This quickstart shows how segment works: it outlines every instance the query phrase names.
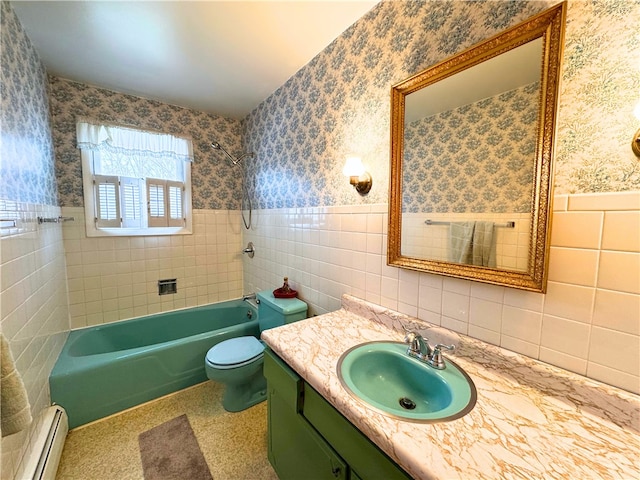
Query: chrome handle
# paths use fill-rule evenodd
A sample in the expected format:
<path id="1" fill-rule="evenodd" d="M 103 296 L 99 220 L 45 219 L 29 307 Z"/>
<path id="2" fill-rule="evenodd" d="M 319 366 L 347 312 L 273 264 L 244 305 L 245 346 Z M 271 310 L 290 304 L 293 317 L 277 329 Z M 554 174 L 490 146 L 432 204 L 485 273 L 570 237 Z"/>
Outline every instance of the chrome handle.
<path id="1" fill-rule="evenodd" d="M 433 349 L 432 355 L 428 363 L 433 367 L 437 369 L 444 369 L 446 366 L 442 357 L 441 350 L 445 349 L 449 351 L 455 351 L 455 345 L 451 345 L 437 344 Z"/>
<path id="2" fill-rule="evenodd" d="M 456 347 L 454 344 L 448 346 L 443 344 L 437 344 L 434 348 L 434 352 L 437 351 L 439 352 L 442 348 L 443 349 L 450 351 L 454 351 Z"/>
<path id="3" fill-rule="evenodd" d="M 255 250 L 254 246 L 252 242 L 249 242 L 247 246 L 242 252 L 248 254 L 249 258 L 253 258 L 255 254 Z"/>

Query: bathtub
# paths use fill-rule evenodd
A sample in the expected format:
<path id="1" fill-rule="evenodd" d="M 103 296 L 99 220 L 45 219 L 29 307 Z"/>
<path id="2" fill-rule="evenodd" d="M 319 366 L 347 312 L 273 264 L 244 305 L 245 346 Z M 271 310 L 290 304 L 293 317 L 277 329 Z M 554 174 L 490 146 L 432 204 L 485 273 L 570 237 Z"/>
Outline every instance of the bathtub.
<path id="1" fill-rule="evenodd" d="M 69 417 L 69 427 L 73 428 L 167 394 L 207 380 L 204 367 L 205 353 L 217 343 L 230 338 L 247 335 L 259 336 L 257 310 L 253 304 L 238 299 L 204 306 L 147 316 L 135 319 L 71 331 L 49 378 L 51 401 L 64 407 Z"/>

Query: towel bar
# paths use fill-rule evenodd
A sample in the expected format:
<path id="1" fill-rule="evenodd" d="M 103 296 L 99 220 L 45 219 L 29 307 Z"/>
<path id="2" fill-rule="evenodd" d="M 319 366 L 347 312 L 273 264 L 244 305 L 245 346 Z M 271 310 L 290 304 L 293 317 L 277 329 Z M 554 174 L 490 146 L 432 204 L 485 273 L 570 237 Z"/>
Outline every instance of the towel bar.
<path id="1" fill-rule="evenodd" d="M 453 222 L 449 221 L 435 221 L 428 219 L 423 222 L 427 225 L 449 225 Z M 497 223 L 493 226 L 497 227 L 510 228 L 515 228 L 515 221 L 508 221 L 505 223 Z"/>
<path id="2" fill-rule="evenodd" d="M 38 224 L 47 223 L 60 223 L 70 221 L 75 221 L 75 217 L 66 217 L 60 216 L 58 217 L 39 217 L 37 218 L 38 222 Z"/>

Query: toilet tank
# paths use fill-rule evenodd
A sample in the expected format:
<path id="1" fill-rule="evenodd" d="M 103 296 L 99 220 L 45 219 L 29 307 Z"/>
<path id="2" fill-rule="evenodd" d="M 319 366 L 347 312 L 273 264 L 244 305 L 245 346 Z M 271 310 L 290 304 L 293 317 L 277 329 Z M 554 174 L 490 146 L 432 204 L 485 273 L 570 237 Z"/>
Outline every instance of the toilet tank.
<path id="1" fill-rule="evenodd" d="M 307 318 L 307 304 L 303 301 L 296 298 L 288 299 L 274 298 L 272 291 L 267 290 L 257 293 L 257 299 L 259 300 L 258 311 L 258 316 L 259 326 L 261 331 Z"/>

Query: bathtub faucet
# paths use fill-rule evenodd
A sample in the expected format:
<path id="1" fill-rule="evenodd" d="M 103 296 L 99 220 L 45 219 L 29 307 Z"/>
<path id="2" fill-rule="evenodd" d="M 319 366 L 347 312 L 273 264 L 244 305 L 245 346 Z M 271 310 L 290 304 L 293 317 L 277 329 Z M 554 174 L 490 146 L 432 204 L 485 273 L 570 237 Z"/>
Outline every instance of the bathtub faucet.
<path id="1" fill-rule="evenodd" d="M 243 294 L 242 300 L 245 301 L 252 300 L 256 300 L 256 294 L 254 293 L 250 293 L 252 294 L 244 295 Z"/>

